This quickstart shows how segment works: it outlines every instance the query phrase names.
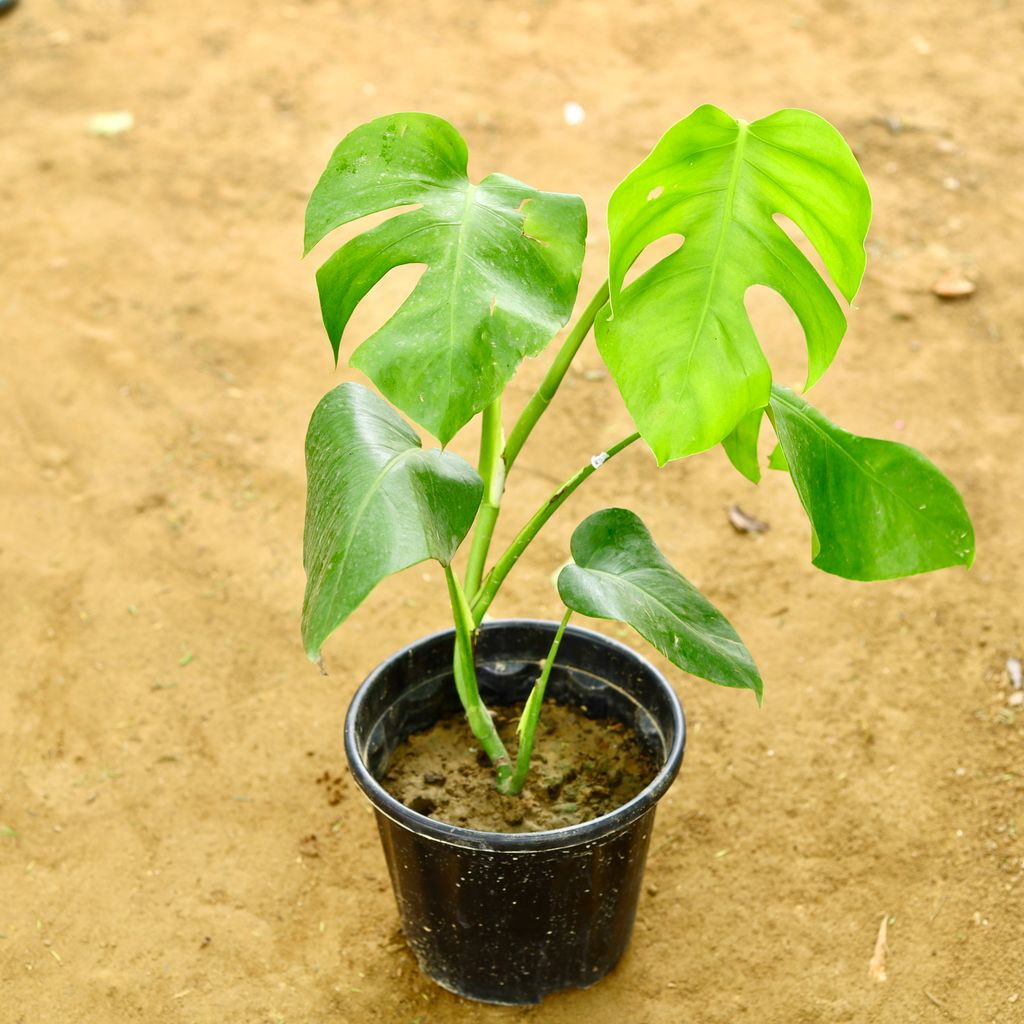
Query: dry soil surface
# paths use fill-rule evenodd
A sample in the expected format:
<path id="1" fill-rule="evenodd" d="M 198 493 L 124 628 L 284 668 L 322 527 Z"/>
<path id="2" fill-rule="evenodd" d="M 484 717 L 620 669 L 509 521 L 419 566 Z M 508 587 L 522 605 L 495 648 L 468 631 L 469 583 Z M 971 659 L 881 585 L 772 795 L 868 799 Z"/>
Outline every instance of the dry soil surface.
<path id="1" fill-rule="evenodd" d="M 1005 661 L 1024 652 L 1021 604 L 1024 172 L 1020 126 L 1024 12 L 1008 0 L 765 3 L 483 2 L 25 0 L 0 22 L 0 647 L 0 1018 L 6 1023 L 538 1022 L 607 1024 L 1024 1021 L 1024 708 L 1011 703 Z M 317 399 L 338 380 L 319 320 L 311 261 L 299 261 L 303 203 L 334 143 L 358 122 L 395 109 L 428 109 L 450 118 L 468 137 L 476 177 L 497 169 L 547 189 L 582 192 L 592 216 L 584 296 L 598 286 L 608 249 L 604 207 L 613 186 L 673 122 L 707 100 L 749 119 L 791 104 L 820 110 L 850 138 L 875 191 L 868 271 L 838 363 L 815 391 L 816 403 L 849 429 L 919 445 L 960 485 L 978 530 L 975 567 L 877 586 L 842 582 L 810 568 L 808 528 L 786 477 L 774 473 L 755 490 L 716 452 L 659 471 L 637 446 L 578 491 L 513 577 L 496 613 L 559 615 L 550 573 L 564 560 L 572 527 L 592 509 L 622 503 L 641 513 L 670 556 L 731 618 L 762 665 L 766 703 L 673 673 L 692 725 L 683 773 L 660 811 L 632 949 L 611 978 L 528 1010 L 472 1006 L 424 981 L 404 948 L 371 814 L 345 775 L 340 739 L 345 704 L 366 671 L 397 646 L 446 624 L 443 576 L 428 566 L 386 583 L 326 648 L 329 677 L 306 662 L 298 639 L 304 426 Z M 630 426 L 590 343 L 522 460 L 498 535 L 505 540 L 553 486 Z M 801 379 L 800 331 L 779 299 L 752 294 L 753 315 L 783 381 Z M 353 341 L 384 320 L 410 279 L 389 280 L 352 324 Z M 949 270 L 976 280 L 973 296 L 943 303 L 930 289 Z M 772 524 L 760 537 L 736 535 L 724 512 L 732 501 Z M 135 124 L 114 137 L 89 133 L 94 114 L 130 111 Z M 871 980 L 868 969 L 882 917 L 888 920 L 887 981 Z M 512 413 L 544 371 L 540 358 L 509 392 Z M 580 103 L 586 120 L 567 125 L 565 103 Z"/>

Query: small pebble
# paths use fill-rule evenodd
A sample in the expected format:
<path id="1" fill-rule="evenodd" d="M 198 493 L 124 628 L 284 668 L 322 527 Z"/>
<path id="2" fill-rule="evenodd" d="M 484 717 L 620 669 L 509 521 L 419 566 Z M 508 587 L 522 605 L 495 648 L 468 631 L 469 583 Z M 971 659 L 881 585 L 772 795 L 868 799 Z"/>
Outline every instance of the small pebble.
<path id="1" fill-rule="evenodd" d="M 957 299 L 967 297 L 973 294 L 977 286 L 960 271 L 949 271 L 932 284 L 932 290 L 935 295 L 944 299 Z"/>
<path id="2" fill-rule="evenodd" d="M 111 111 L 97 114 L 91 117 L 87 124 L 87 129 L 90 134 L 103 137 L 110 137 L 119 135 L 130 130 L 134 125 L 134 117 L 129 111 Z"/>
<path id="3" fill-rule="evenodd" d="M 567 126 L 578 126 L 584 122 L 586 115 L 584 110 L 580 104 L 574 101 L 566 102 L 563 108 L 563 117 Z"/>
<path id="4" fill-rule="evenodd" d="M 1020 690 L 1024 684 L 1024 675 L 1022 675 L 1022 665 L 1020 659 L 1013 657 L 1009 657 L 1006 662 L 1006 670 L 1012 685 L 1015 690 Z"/>

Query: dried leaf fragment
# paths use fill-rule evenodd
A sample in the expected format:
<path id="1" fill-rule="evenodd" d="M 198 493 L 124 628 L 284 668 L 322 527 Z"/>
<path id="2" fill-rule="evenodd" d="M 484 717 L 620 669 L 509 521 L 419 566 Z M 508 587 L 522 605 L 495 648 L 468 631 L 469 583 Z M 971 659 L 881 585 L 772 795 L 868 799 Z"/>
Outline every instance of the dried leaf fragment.
<path id="1" fill-rule="evenodd" d="M 1024 684 L 1024 674 L 1022 674 L 1022 665 L 1020 659 L 1015 657 L 1011 657 L 1006 660 L 1006 670 L 1012 686 L 1014 690 L 1020 690 Z"/>
<path id="2" fill-rule="evenodd" d="M 887 944 L 887 932 L 888 914 L 884 914 L 882 918 L 873 954 L 869 963 L 868 972 L 869 978 L 876 982 L 881 983 L 887 980 L 886 964 Z"/>
<path id="3" fill-rule="evenodd" d="M 770 528 L 769 524 L 747 513 L 736 504 L 731 504 L 727 510 L 727 516 L 730 523 L 737 533 L 766 533 Z"/>

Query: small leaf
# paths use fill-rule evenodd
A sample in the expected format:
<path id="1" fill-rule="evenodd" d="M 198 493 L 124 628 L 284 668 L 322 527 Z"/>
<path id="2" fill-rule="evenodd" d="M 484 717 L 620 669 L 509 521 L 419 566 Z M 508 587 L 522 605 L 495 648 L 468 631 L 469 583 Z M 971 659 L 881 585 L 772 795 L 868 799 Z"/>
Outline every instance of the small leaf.
<path id="1" fill-rule="evenodd" d="M 482 495 L 482 481 L 473 467 L 456 455 L 438 450 L 422 451 L 420 439 L 384 401 L 358 384 L 346 383 L 325 394 L 311 417 L 306 443 L 308 486 L 303 557 L 308 578 L 302 618 L 303 641 L 309 657 L 316 662 L 324 640 L 385 577 L 429 558 L 448 565 L 474 520 Z"/>
<path id="2" fill-rule="evenodd" d="M 839 133 L 824 120 L 804 110 L 784 110 L 752 123 L 737 120 L 713 106 L 702 106 L 669 130 L 646 159 L 616 188 L 609 205 L 611 303 L 596 321 L 597 343 L 637 426 L 660 463 L 708 449 L 726 438 L 746 415 L 767 405 L 772 374 L 746 313 L 743 296 L 751 285 L 766 285 L 781 294 L 795 311 L 805 334 L 809 358 L 808 386 L 818 379 L 831 362 L 846 330 L 846 318 L 827 284 L 775 219 L 779 213 L 791 219 L 815 247 L 841 293 L 850 302 L 857 291 L 865 265 L 864 241 L 870 217 L 870 196 L 857 162 Z M 624 288 L 626 273 L 648 245 L 668 235 L 683 235 L 684 244 Z"/>
<path id="3" fill-rule="evenodd" d="M 764 412 L 763 408 L 757 408 L 742 418 L 733 431 L 721 442 L 730 461 L 737 470 L 755 485 L 760 481 L 761 471 L 757 455 L 758 440 L 761 422 Z"/>
<path id="4" fill-rule="evenodd" d="M 959 564 L 970 565 L 974 555 L 974 531 L 960 496 L 948 479 L 924 456 L 904 444 L 854 435 L 833 424 L 809 403 L 785 387 L 772 386 L 771 416 L 797 491 L 813 527 L 813 564 L 825 571 L 848 579 L 867 580 L 896 578 Z"/>
<path id="5" fill-rule="evenodd" d="M 426 114 L 406 113 L 379 118 L 356 129 L 338 145 L 311 196 L 306 213 L 306 251 L 338 226 L 383 210 L 414 206 L 344 244 L 317 272 L 323 318 L 336 358 L 345 327 L 358 303 L 393 267 L 426 263 L 427 269 L 395 315 L 356 350 L 350 362 L 368 375 L 388 399 L 446 444 L 457 431 L 500 394 L 523 358 L 539 354 L 570 316 L 576 296 L 586 237 L 586 211 L 579 196 L 544 193 L 497 173 L 474 185 L 468 179 L 466 142 L 447 121 Z"/>
<path id="6" fill-rule="evenodd" d="M 627 622 L 677 667 L 720 685 L 752 689 L 761 700 L 762 682 L 748 650 L 728 622 L 701 593 L 669 564 L 638 517 L 627 509 L 611 508 L 592 514 L 576 528 L 570 544 L 575 563 L 565 567 L 557 578 L 560 596 L 567 607 L 584 615 Z"/>

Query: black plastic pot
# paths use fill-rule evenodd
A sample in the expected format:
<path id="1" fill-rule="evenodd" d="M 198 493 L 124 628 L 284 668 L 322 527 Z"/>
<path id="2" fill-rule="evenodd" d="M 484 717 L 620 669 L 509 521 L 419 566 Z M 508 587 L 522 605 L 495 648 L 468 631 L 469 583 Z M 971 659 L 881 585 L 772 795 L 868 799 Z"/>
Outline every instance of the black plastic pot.
<path id="1" fill-rule="evenodd" d="M 481 832 L 447 824 L 415 812 L 389 795 L 378 783 L 395 748 L 407 737 L 459 707 L 452 677 L 453 631 L 441 632 L 412 644 L 377 667 L 358 690 L 347 716 L 344 741 L 353 776 L 373 804 L 406 938 L 424 972 L 444 987 L 469 999 L 502 1004 L 529 1004 L 561 989 L 591 985 L 613 969 L 625 950 L 631 934 L 656 805 L 677 774 L 683 754 L 686 726 L 678 699 L 661 673 L 629 648 L 589 630 L 567 628 L 545 697 L 584 708 L 590 717 L 612 717 L 632 727 L 662 767 L 651 783 L 636 797 L 609 814 L 572 827 L 524 834 Z M 485 624 L 476 650 L 480 691 L 486 703 L 496 706 L 526 699 L 557 627 L 552 621 L 510 620 Z"/>

